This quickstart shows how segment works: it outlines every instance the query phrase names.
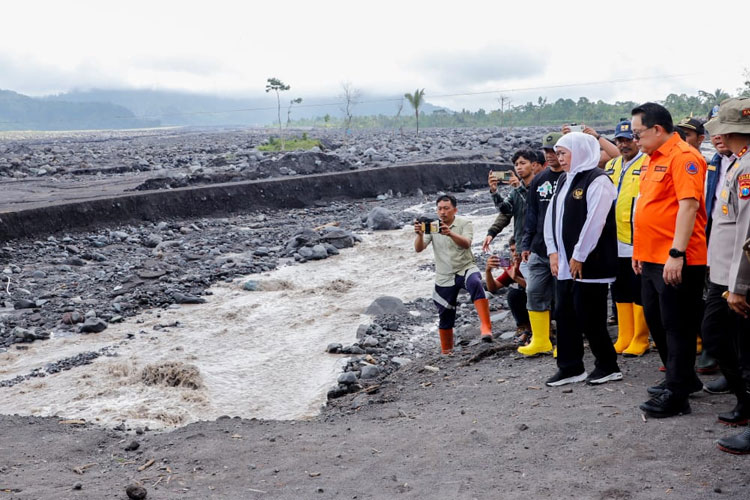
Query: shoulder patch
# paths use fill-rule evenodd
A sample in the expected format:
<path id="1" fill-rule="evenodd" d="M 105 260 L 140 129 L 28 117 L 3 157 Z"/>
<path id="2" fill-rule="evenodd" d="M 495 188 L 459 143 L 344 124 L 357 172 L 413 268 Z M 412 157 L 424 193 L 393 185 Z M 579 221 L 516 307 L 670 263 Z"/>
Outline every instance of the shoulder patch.
<path id="1" fill-rule="evenodd" d="M 699 173 L 699 169 L 695 162 L 691 161 L 685 165 L 685 168 L 688 174 L 695 175 L 695 174 Z"/>
<path id="2" fill-rule="evenodd" d="M 750 199 L 750 174 L 744 174 L 738 178 L 739 183 L 738 184 L 738 195 L 740 199 L 745 200 Z"/>

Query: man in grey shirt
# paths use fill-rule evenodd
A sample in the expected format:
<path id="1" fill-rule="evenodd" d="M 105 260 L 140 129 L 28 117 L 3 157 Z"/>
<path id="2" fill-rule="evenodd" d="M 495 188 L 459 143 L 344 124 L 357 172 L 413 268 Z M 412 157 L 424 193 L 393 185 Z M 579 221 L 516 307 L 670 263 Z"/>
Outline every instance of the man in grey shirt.
<path id="1" fill-rule="evenodd" d="M 471 249 L 473 234 L 473 224 L 468 220 L 457 216 L 457 199 L 450 195 L 440 195 L 436 202 L 439 219 L 439 232 L 427 234 L 421 223 L 415 221 L 414 228 L 416 234 L 414 246 L 416 252 L 421 252 L 432 243 L 435 260 L 436 275 L 433 298 L 439 313 L 439 331 L 442 353 L 449 354 L 453 351 L 453 328 L 455 323 L 458 294 L 463 287 L 468 291 L 475 306 L 481 322 L 480 328 L 482 340 L 492 342 L 492 337 L 488 298 L 486 297 L 479 270 L 476 266 Z"/>
<path id="2" fill-rule="evenodd" d="M 731 425 L 747 425 L 750 420 L 750 373 L 740 369 L 739 359 L 750 355 L 750 261 L 743 256 L 743 246 L 750 234 L 750 128 L 750 98 L 732 98 L 721 103 L 718 115 L 704 125 L 712 135 L 720 135 L 722 141 L 738 158 L 734 165 L 728 170 L 713 208 L 711 236 L 709 243 L 709 282 L 702 331 L 710 355 L 717 359 L 730 388 L 737 398 L 737 405 L 728 412 L 720 413 L 718 417 L 721 422 Z M 716 444 L 723 451 L 736 454 L 750 454 L 750 428 L 746 428 L 744 432 L 738 435 L 719 439 Z"/>

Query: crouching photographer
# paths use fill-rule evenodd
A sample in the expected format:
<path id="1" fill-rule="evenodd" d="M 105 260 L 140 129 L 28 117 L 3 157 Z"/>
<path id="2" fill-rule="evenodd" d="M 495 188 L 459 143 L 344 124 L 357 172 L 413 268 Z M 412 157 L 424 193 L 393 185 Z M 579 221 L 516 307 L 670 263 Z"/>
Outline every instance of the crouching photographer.
<path id="1" fill-rule="evenodd" d="M 482 340 L 492 342 L 489 304 L 484 291 L 480 272 L 475 263 L 471 248 L 473 236 L 473 224 L 467 219 L 457 216 L 457 199 L 450 195 L 440 195 L 436 202 L 438 221 L 415 221 L 414 228 L 416 235 L 414 245 L 415 251 L 419 253 L 432 244 L 434 254 L 436 275 L 433 296 L 439 315 L 439 331 L 442 354 L 451 354 L 453 349 L 453 331 L 456 315 L 457 297 L 462 288 L 468 291 L 475 306 L 481 322 L 480 328 Z"/>

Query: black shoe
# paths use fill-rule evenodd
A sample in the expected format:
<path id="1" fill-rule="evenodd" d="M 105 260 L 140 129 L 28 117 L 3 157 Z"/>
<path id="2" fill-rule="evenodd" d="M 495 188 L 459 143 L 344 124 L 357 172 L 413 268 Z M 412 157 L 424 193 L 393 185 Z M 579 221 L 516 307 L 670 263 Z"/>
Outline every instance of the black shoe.
<path id="1" fill-rule="evenodd" d="M 653 396 L 657 396 L 659 395 L 666 390 L 666 380 L 661 380 L 663 381 L 658 384 L 647 388 L 647 393 Z"/>
<path id="2" fill-rule="evenodd" d="M 481 340 L 484 342 L 491 343 L 494 341 L 491 333 L 489 334 L 482 334 L 481 336 Z"/>
<path id="3" fill-rule="evenodd" d="M 576 375 L 572 375 L 568 373 L 563 372 L 562 370 L 558 370 L 557 373 L 550 378 L 546 381 L 546 385 L 551 387 L 555 387 L 573 383 L 581 382 L 587 379 L 587 373 L 584 371 Z"/>
<path id="4" fill-rule="evenodd" d="M 717 445 L 720 450 L 730 453 L 741 455 L 750 454 L 750 427 L 748 427 L 741 433 L 734 436 L 722 438 L 717 441 Z"/>
<path id="5" fill-rule="evenodd" d="M 661 394 L 655 396 L 638 407 L 647 415 L 653 418 L 665 418 L 674 416 L 683 415 L 691 413 L 691 409 L 687 398 L 677 398 L 669 389 L 665 389 Z"/>
<path id="6" fill-rule="evenodd" d="M 653 396 L 656 396 L 662 393 L 666 388 L 666 380 L 664 380 L 656 385 L 647 388 L 647 393 Z M 694 394 L 701 391 L 705 387 L 697 376 L 694 380 L 690 389 L 690 394 Z"/>
<path id="7" fill-rule="evenodd" d="M 731 392 L 729 386 L 727 379 L 723 375 L 718 378 L 710 382 L 705 383 L 703 389 L 706 392 L 712 394 L 726 394 Z"/>
<path id="8" fill-rule="evenodd" d="M 718 416 L 718 421 L 723 424 L 733 426 L 737 426 L 746 425 L 750 419 L 750 409 L 746 404 L 738 403 L 733 409 L 727 412 L 720 413 Z"/>
<path id="9" fill-rule="evenodd" d="M 592 372 L 585 380 L 586 383 L 590 385 L 596 385 L 605 383 L 611 381 L 615 381 L 622 380 L 623 376 L 618 367 L 613 371 L 609 371 L 596 367 Z"/>

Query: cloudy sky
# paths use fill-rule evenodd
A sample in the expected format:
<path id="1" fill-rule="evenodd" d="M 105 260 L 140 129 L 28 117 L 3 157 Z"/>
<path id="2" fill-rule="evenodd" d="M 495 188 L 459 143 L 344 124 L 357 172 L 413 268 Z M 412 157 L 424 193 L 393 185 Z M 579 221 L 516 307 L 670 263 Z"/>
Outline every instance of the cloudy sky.
<path id="1" fill-rule="evenodd" d="M 642 101 L 662 98 L 669 94 L 721 88 L 732 93 L 742 84 L 743 69 L 750 68 L 750 53 L 740 25 L 731 29 L 732 14 L 748 13 L 742 1 L 732 0 L 719 3 L 721 14 L 704 2 L 629 1 L 617 4 L 598 1 L 403 1 L 380 0 L 373 2 L 326 0 L 247 2 L 217 0 L 83 1 L 68 2 L 27 0 L 4 3 L 0 47 L 0 87 L 35 96 L 89 88 L 140 88 L 182 90 L 231 96 L 262 96 L 266 78 L 274 75 L 292 86 L 294 94 L 310 100 L 336 97 L 344 80 L 368 94 L 399 96 L 416 88 L 426 88 L 427 101 L 457 109 L 498 108 L 501 95 L 517 105 L 542 95 L 551 101 L 561 97 Z"/>

